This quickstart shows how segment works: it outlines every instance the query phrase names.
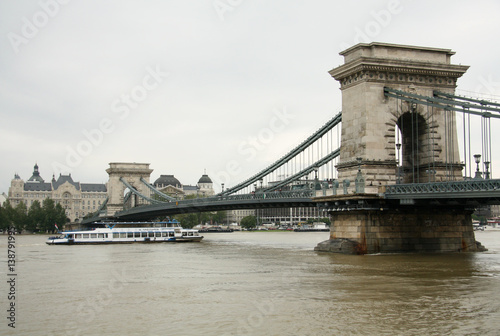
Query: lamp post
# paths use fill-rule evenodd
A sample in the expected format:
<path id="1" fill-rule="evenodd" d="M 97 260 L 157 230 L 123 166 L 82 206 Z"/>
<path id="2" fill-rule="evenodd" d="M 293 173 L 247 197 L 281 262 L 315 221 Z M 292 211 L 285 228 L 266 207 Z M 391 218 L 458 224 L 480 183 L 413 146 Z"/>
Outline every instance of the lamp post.
<path id="1" fill-rule="evenodd" d="M 319 168 L 317 167 L 314 168 L 315 175 L 314 182 L 315 180 L 314 185 L 314 190 L 321 190 L 321 186 L 319 182 L 318 176 L 318 172 Z"/>
<path id="2" fill-rule="evenodd" d="M 401 183 L 400 176 L 400 155 L 401 143 L 397 143 L 396 145 L 397 153 L 397 157 L 396 161 L 397 167 L 397 184 L 399 184 Z"/>
<path id="3" fill-rule="evenodd" d="M 254 183 L 254 198 L 257 198 L 257 183 Z M 256 224 L 258 228 L 259 224 L 259 222 L 258 218 L 259 220 L 258 213 L 258 209 L 256 209 Z"/>
<path id="4" fill-rule="evenodd" d="M 474 179 L 480 179 L 482 178 L 482 174 L 480 170 L 479 169 L 479 165 L 481 156 L 480 154 L 477 154 L 473 155 L 476 165 L 477 165 Z"/>
<path id="5" fill-rule="evenodd" d="M 357 157 L 356 159 L 358 166 L 358 171 L 355 180 L 355 192 L 358 193 L 364 193 L 365 187 L 365 180 L 362 174 L 361 169 L 362 158 L 361 157 Z"/>
<path id="6" fill-rule="evenodd" d="M 361 157 L 357 157 L 356 160 L 358 164 L 358 173 L 362 172 L 361 171 L 361 165 L 362 159 Z"/>
<path id="7" fill-rule="evenodd" d="M 425 171 L 428 175 L 428 182 L 435 182 L 435 180 L 436 170 L 432 169 L 426 169 L 426 171 Z"/>
<path id="8" fill-rule="evenodd" d="M 489 168 L 490 163 L 489 161 L 485 161 L 484 163 L 485 167 L 484 178 L 486 179 L 490 179 L 490 175 Z"/>

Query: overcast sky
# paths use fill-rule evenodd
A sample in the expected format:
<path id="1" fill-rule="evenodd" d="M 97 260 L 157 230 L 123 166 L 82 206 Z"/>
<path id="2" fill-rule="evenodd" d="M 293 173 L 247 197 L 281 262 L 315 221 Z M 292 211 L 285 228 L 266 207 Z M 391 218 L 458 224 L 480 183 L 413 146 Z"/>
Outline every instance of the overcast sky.
<path id="1" fill-rule="evenodd" d="M 173 174 L 184 184 L 195 185 L 205 169 L 216 183 L 224 172 L 230 171 L 231 179 L 226 185 L 231 186 L 259 171 L 307 137 L 341 109 L 341 96 L 339 85 L 327 72 L 344 62 L 338 53 L 355 43 L 372 41 L 454 49 L 453 63 L 471 65 L 470 70 L 458 81 L 460 90 L 500 96 L 500 45 L 498 41 L 500 4 L 497 0 L 483 1 L 341 1 L 325 0 L 309 1 L 277 0 L 132 0 L 84 1 L 72 0 L 4 1 L 0 2 L 0 192 L 7 192 L 15 172 L 26 181 L 31 175 L 36 161 L 42 176 L 48 182 L 53 174 L 70 173 L 75 181 L 90 183 L 106 183 L 109 162 L 142 162 L 151 164 L 153 181 L 161 174 Z M 251 139 L 270 128 L 274 129 L 272 140 L 254 147 L 255 157 L 245 154 L 240 148 L 249 148 Z M 498 128 L 498 119 L 491 126 Z"/>

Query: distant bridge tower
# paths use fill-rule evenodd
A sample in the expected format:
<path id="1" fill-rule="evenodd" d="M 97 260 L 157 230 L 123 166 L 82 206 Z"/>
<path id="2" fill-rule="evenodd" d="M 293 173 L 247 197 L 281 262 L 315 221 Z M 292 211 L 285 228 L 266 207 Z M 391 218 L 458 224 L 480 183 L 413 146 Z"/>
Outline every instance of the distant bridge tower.
<path id="1" fill-rule="evenodd" d="M 342 52 L 346 63 L 328 72 L 341 83 L 342 97 L 342 129 L 340 159 L 337 167 L 338 171 L 339 181 L 350 180 L 352 190 L 359 167 L 363 173 L 366 181 L 366 193 L 377 192 L 376 188 L 380 185 L 393 184 L 398 180 L 403 183 L 415 183 L 461 179 L 463 166 L 460 162 L 454 112 L 401 101 L 396 99 L 388 99 L 384 94 L 385 87 L 432 97 L 434 90 L 454 94 L 457 79 L 465 73 L 469 66 L 455 65 L 450 63 L 450 58 L 455 53 L 448 49 L 429 48 L 381 43 L 358 44 Z M 398 161 L 401 167 L 397 173 Z"/>
<path id="2" fill-rule="evenodd" d="M 109 163 L 110 167 L 105 171 L 109 174 L 108 191 L 107 216 L 113 216 L 118 211 L 122 211 L 124 204 L 124 193 L 127 187 L 125 185 L 120 179 L 124 180 L 139 192 L 144 195 L 149 195 L 150 191 L 145 184 L 141 181 L 141 177 L 149 184 L 151 172 L 154 170 L 149 168 L 149 163 Z M 132 206 L 138 205 L 143 200 L 133 195 Z"/>

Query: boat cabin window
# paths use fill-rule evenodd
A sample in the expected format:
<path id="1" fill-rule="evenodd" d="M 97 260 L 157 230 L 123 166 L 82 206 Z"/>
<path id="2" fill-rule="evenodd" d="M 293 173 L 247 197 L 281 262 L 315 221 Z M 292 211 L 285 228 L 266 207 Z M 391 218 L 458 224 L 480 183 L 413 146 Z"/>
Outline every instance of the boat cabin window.
<path id="1" fill-rule="evenodd" d="M 90 236 L 90 238 L 97 238 L 97 234 L 95 233 L 91 233 Z"/>
<path id="2" fill-rule="evenodd" d="M 172 237 L 174 237 L 174 232 L 169 232 L 169 236 Z"/>
<path id="3" fill-rule="evenodd" d="M 155 237 L 155 233 L 153 232 L 149 232 L 148 235 L 150 237 Z"/>
<path id="4" fill-rule="evenodd" d="M 120 232 L 120 238 L 126 238 L 127 237 L 127 233 L 125 232 Z"/>
<path id="5" fill-rule="evenodd" d="M 161 235 L 163 237 L 167 237 L 168 236 L 168 232 L 162 232 Z"/>
<path id="6" fill-rule="evenodd" d="M 86 239 L 90 238 L 89 237 L 89 234 L 83 234 L 83 238 Z"/>
<path id="7" fill-rule="evenodd" d="M 134 236 L 133 232 L 128 232 L 127 234 L 127 238 L 133 238 Z"/>
<path id="8" fill-rule="evenodd" d="M 98 238 L 105 238 L 105 234 L 103 233 L 99 233 L 98 236 Z"/>
<path id="9" fill-rule="evenodd" d="M 141 233 L 139 232 L 135 232 L 134 235 L 135 238 L 137 238 L 141 237 Z"/>
<path id="10" fill-rule="evenodd" d="M 141 232 L 141 237 L 147 237 L 148 233 L 146 232 Z"/>
<path id="11" fill-rule="evenodd" d="M 113 238 L 119 238 L 119 233 L 118 232 L 114 232 L 113 234 Z"/>

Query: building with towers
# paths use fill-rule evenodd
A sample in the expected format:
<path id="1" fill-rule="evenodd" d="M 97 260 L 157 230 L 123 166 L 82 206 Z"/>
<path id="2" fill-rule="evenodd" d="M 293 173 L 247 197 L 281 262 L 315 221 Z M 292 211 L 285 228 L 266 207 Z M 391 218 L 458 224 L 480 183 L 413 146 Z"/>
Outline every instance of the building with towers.
<path id="1" fill-rule="evenodd" d="M 45 182 L 40 173 L 38 165 L 35 164 L 32 176 L 25 182 L 17 173 L 11 181 L 11 185 L 9 189 L 8 198 L 13 208 L 21 202 L 25 203 L 28 209 L 37 199 L 42 204 L 44 199 L 48 198 L 54 200 L 55 204 L 61 204 L 71 222 L 78 222 L 81 218 L 98 210 L 105 201 L 107 197 L 107 188 L 106 184 L 81 183 L 73 181 L 71 174 L 67 175 L 60 174 L 57 180 L 54 175 L 50 182 Z"/>

